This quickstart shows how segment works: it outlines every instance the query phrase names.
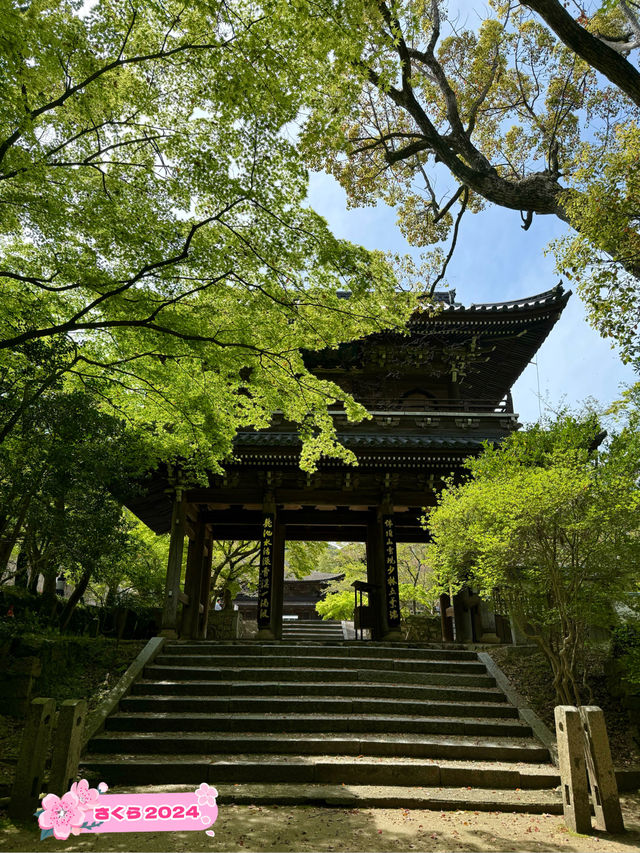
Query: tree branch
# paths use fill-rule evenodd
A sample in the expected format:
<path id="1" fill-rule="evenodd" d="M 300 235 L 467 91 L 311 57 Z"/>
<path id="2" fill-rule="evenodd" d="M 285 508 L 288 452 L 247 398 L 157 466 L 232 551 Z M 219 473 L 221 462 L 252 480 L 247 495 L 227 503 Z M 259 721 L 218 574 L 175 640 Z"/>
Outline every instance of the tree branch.
<path id="1" fill-rule="evenodd" d="M 573 19 L 564 7 L 556 0 L 522 0 L 523 4 L 542 17 L 547 24 L 564 44 L 623 91 L 636 105 L 640 106 L 640 73 L 630 62 L 602 39 L 590 33 Z"/>

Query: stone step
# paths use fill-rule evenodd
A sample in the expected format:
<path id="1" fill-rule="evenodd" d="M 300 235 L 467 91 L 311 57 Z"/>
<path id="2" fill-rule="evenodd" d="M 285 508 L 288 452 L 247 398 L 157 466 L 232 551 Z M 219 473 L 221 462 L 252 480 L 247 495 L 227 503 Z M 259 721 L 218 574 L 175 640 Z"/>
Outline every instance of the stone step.
<path id="1" fill-rule="evenodd" d="M 279 642 L 275 641 L 268 644 L 258 644 L 254 641 L 240 641 L 233 643 L 224 643 L 206 641 L 194 643 L 173 643 L 165 645 L 165 654 L 206 655 L 210 654 L 243 657 L 265 657 L 285 655 L 291 657 L 317 656 L 343 658 L 388 658 L 393 660 L 414 659 L 421 657 L 427 657 L 432 660 L 470 660 L 477 661 L 477 653 L 470 650 L 450 649 L 421 646 L 415 647 L 373 646 L 362 643 L 348 643 L 320 644 Z"/>
<path id="2" fill-rule="evenodd" d="M 475 673 L 486 674 L 486 666 L 480 661 L 436 661 L 426 658 L 410 660 L 396 660 L 391 658 L 377 659 L 355 657 L 337 658 L 318 655 L 303 657 L 304 667 L 325 668 L 335 668 L 337 664 L 343 669 L 383 669 L 388 671 L 411 672 Z M 231 662 L 228 655 L 209 654 L 208 656 L 183 654 L 162 654 L 156 658 L 155 665 L 167 667 L 213 667 L 234 666 L 234 668 L 275 669 L 301 665 L 301 659 L 295 656 L 251 656 L 245 655 Z"/>
<path id="3" fill-rule="evenodd" d="M 436 762 L 412 758 L 379 758 L 374 761 L 364 756 L 338 755 L 334 756 L 320 755 L 301 758 L 268 754 L 237 755 L 231 761 L 210 755 L 188 756 L 180 759 L 157 753 L 144 756 L 123 754 L 116 758 L 99 754 L 88 754 L 81 760 L 81 774 L 97 782 L 108 779 L 110 785 L 162 784 L 199 784 L 204 781 L 217 787 L 226 784 L 317 784 L 437 787 L 463 787 L 471 798 L 473 789 L 522 791 L 552 789 L 560 784 L 560 778 L 556 768 L 549 764 L 525 764 L 511 762 L 455 761 L 441 759 Z"/>
<path id="4" fill-rule="evenodd" d="M 388 786 L 354 784 L 348 785 L 308 784 L 236 784 L 219 788 L 216 802 L 220 805 L 286 806 L 303 805 L 345 808 L 394 808 L 439 811 L 470 810 L 474 811 L 561 815 L 563 811 L 561 793 L 555 790 L 493 790 L 461 788 Z"/>
<path id="5" fill-rule="evenodd" d="M 282 636 L 297 637 L 301 637 L 307 634 L 318 634 L 319 636 L 334 637 L 343 637 L 344 635 L 341 628 L 320 628 L 315 625 L 301 625 L 294 628 L 282 626 Z"/>
<path id="6" fill-rule="evenodd" d="M 269 678 L 275 681 L 318 682 L 344 682 L 354 680 L 371 683 L 381 682 L 386 683 L 427 684 L 442 686 L 460 686 L 491 687 L 495 685 L 495 679 L 486 674 L 468 674 L 453 672 L 433 672 L 425 669 L 417 672 L 382 669 L 326 669 L 295 667 L 291 666 L 283 668 L 269 668 Z M 188 666 L 163 666 L 155 664 L 145 667 L 144 677 L 148 679 L 182 681 L 202 680 L 221 681 L 261 681 L 264 677 L 264 671 L 260 668 Z"/>
<path id="7" fill-rule="evenodd" d="M 330 637 L 324 634 L 315 634 L 310 631 L 305 634 L 282 634 L 282 642 L 294 643 L 299 642 L 309 643 L 308 642 L 320 643 L 339 642 L 340 638 L 338 637 Z"/>
<path id="8" fill-rule="evenodd" d="M 303 623 L 287 623 L 282 625 L 282 633 L 295 634 L 313 633 L 324 634 L 330 634 L 343 635 L 342 625 L 322 625 L 322 623 L 311 622 L 307 624 Z"/>
<path id="9" fill-rule="evenodd" d="M 445 716 L 454 714 L 458 717 L 473 718 L 513 719 L 518 717 L 517 708 L 505 703 L 484 703 L 417 701 L 377 699 L 355 699 L 339 697 L 328 698 L 295 696 L 287 697 L 257 697 L 253 695 L 244 695 L 227 698 L 210 698 L 194 695 L 182 696 L 160 695 L 140 695 L 125 697 L 120 701 L 120 710 L 130 713 L 172 713 L 189 712 L 207 714 L 277 713 L 286 714 L 312 713 L 319 714 L 368 714 Z"/>
<path id="10" fill-rule="evenodd" d="M 530 737 L 532 733 L 529 726 L 519 721 L 466 719 L 452 716 L 448 717 L 315 714 L 275 714 L 271 713 L 251 714 L 246 713 L 229 716 L 225 714 L 165 713 L 155 711 L 143 713 L 120 713 L 108 718 L 106 727 L 108 731 L 151 733 L 149 732 L 254 732 L 267 733 L 271 732 L 356 733 L 468 735 L 476 735 L 480 737 Z"/>
<path id="11" fill-rule="evenodd" d="M 165 679 L 161 681 L 141 680 L 132 685 L 131 695 L 140 696 L 171 695 L 185 697 L 233 697 L 246 696 L 249 690 L 254 697 L 272 697 L 301 696 L 326 698 L 336 696 L 355 698 L 428 700 L 446 702 L 472 701 L 503 704 L 505 700 L 504 694 L 495 687 L 489 688 L 421 685 L 346 681 L 342 682 L 262 681 L 253 682 L 225 680 L 216 681 L 180 680 Z"/>
<path id="12" fill-rule="evenodd" d="M 356 737 L 343 737 L 327 734 L 320 737 L 300 732 L 295 739 L 288 735 L 274 732 L 267 736 L 244 734 L 217 734 L 187 733 L 175 734 L 108 732 L 92 739 L 88 748 L 95 753 L 139 754 L 160 753 L 171 755 L 268 753 L 282 755 L 313 755 L 326 754 L 384 756 L 407 756 L 438 759 L 516 761 L 534 763 L 547 762 L 549 758 L 547 749 L 530 740 L 511 738 L 483 739 L 466 736 L 429 737 L 406 734 L 400 736 L 369 734 L 361 734 Z"/>

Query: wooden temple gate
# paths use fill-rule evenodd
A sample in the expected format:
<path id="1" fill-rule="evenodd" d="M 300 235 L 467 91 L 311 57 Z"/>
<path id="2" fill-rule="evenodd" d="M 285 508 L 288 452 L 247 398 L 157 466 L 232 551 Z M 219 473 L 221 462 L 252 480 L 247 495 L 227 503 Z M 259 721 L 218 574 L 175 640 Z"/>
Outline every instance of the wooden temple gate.
<path id="1" fill-rule="evenodd" d="M 157 533 L 172 531 L 161 631 L 168 636 L 178 636 L 178 603 L 183 605 L 180 636 L 205 639 L 210 594 L 211 554 L 213 540 L 252 540 L 261 542 L 258 600 L 258 639 L 281 638 L 286 540 L 364 542 L 366 547 L 372 639 L 401 640 L 396 543 L 429 541 L 422 521 L 427 507 L 432 506 L 445 478 L 463 476 L 465 458 L 480 451 L 485 440 L 496 444 L 519 426 L 509 391 L 558 319 L 569 296 L 560 287 L 520 301 L 462 307 L 451 292 L 439 295 L 442 310 L 434 316 L 420 311 L 409 321 L 409 334 L 381 333 L 332 350 L 306 354 L 312 372 L 341 386 L 369 410 L 370 420 L 351 424 L 342 408 L 332 412 L 339 441 L 356 454 L 357 468 L 332 459 L 322 460 L 316 473 L 308 474 L 299 469 L 300 441 L 295 428 L 276 413 L 269 429 L 237 433 L 232 460 L 224 465 L 224 475 L 210 475 L 208 488 L 186 489 L 164 472 L 158 470 L 147 482 L 143 493 L 126 504 Z M 443 639 L 498 641 L 505 629 L 489 605 L 466 590 L 451 601 L 444 595 L 441 601 Z M 184 541 L 189 536 L 184 591 L 179 590 Z"/>

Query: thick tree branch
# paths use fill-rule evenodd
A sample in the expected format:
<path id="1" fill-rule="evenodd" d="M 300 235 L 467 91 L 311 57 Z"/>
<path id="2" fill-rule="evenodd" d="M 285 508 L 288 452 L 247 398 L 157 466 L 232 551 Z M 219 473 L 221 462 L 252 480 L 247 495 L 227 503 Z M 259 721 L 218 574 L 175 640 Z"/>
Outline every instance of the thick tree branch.
<path id="1" fill-rule="evenodd" d="M 625 58 L 600 38 L 590 33 L 574 20 L 561 3 L 556 0 L 522 0 L 523 4 L 539 15 L 555 33 L 565 45 L 606 77 L 630 98 L 636 105 L 640 106 L 640 72 Z"/>

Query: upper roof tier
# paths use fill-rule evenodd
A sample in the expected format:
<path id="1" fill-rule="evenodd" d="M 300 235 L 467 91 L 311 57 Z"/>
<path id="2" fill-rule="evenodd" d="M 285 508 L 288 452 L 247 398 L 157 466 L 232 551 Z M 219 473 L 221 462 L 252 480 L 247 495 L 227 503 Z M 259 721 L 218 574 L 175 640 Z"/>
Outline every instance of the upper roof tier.
<path id="1" fill-rule="evenodd" d="M 473 303 L 467 307 L 460 303 L 455 301 L 456 290 L 435 292 L 432 299 L 442 306 L 442 311 L 475 312 L 500 311 L 505 312 L 533 308 L 559 306 L 561 311 L 572 292 L 565 293 L 562 285 L 558 283 L 556 287 L 538 294 L 518 300 L 508 300 L 491 303 Z"/>
<path id="2" fill-rule="evenodd" d="M 551 290 L 522 299 L 491 303 L 475 303 L 467 307 L 455 301 L 455 291 L 436 293 L 427 306 L 414 312 L 408 324 L 409 335 L 402 331 L 386 331 L 331 349 L 306 354 L 305 361 L 313 372 L 337 383 L 371 411 L 461 410 L 490 411 L 498 409 L 559 318 L 571 294 L 559 285 Z"/>

